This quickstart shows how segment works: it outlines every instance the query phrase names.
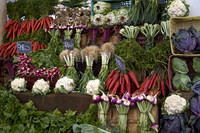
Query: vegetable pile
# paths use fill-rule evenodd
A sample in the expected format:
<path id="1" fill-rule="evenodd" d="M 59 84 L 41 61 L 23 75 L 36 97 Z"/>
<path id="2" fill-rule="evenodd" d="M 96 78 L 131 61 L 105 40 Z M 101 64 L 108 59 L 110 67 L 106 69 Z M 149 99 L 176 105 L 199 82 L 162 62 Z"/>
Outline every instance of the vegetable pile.
<path id="1" fill-rule="evenodd" d="M 140 87 L 135 75 L 134 72 L 129 71 L 128 73 L 123 73 L 115 71 L 117 70 L 112 70 L 112 71 L 108 76 L 105 82 L 105 87 L 109 90 L 109 94 L 122 96 L 124 94 L 127 92 L 131 95 L 134 92 Z"/>
<path id="2" fill-rule="evenodd" d="M 184 53 L 199 53 L 200 47 L 200 31 L 197 31 L 192 25 L 188 30 L 184 29 L 180 29 L 177 33 L 173 33 L 172 38 L 171 36 L 172 40 L 172 41 L 175 47 L 179 52 Z"/>
<path id="3" fill-rule="evenodd" d="M 33 33 L 35 31 L 40 31 L 42 29 L 47 30 L 49 29 L 51 24 L 53 20 L 51 17 L 44 17 L 43 19 L 37 20 L 34 19 L 30 20 L 24 20 L 24 21 L 20 23 L 19 21 L 15 20 L 13 20 L 9 19 L 5 26 L 5 28 L 7 32 L 6 38 L 9 38 L 9 40 L 15 40 L 15 38 L 20 36 L 21 34 L 28 33 Z"/>

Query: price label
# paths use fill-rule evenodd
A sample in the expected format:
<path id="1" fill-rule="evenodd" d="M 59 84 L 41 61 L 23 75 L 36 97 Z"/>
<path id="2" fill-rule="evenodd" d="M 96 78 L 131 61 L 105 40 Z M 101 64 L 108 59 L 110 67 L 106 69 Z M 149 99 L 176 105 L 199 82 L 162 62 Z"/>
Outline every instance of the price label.
<path id="1" fill-rule="evenodd" d="M 74 48 L 74 40 L 72 39 L 68 39 L 64 40 L 63 44 L 64 42 L 64 49 L 67 50 L 65 49 L 69 50 L 73 50 Z"/>
<path id="2" fill-rule="evenodd" d="M 32 43 L 30 42 L 24 41 L 20 41 L 22 42 L 18 42 L 16 43 L 17 47 L 17 51 L 19 54 L 22 53 L 32 53 Z"/>
<path id="3" fill-rule="evenodd" d="M 117 67 L 124 73 L 126 72 L 126 69 L 124 60 L 120 57 L 119 56 L 115 55 L 115 59 Z"/>

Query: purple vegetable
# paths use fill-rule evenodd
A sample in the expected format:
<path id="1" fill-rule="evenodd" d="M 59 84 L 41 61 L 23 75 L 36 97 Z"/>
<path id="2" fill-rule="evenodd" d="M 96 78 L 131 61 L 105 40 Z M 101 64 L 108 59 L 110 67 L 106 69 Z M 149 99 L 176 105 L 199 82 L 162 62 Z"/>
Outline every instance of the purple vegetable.
<path id="1" fill-rule="evenodd" d="M 191 87 L 194 93 L 198 94 L 199 96 L 200 94 L 200 81 L 197 82 Z"/>
<path id="2" fill-rule="evenodd" d="M 190 101 L 190 109 L 195 115 L 200 116 L 200 95 L 195 95 L 197 96 L 192 97 Z"/>
<path id="3" fill-rule="evenodd" d="M 14 79 L 15 74 L 14 69 L 14 64 L 9 61 L 8 60 L 7 66 L 8 64 L 9 75 L 10 79 Z"/>
<path id="4" fill-rule="evenodd" d="M 174 46 L 175 44 L 176 49 L 183 53 L 188 53 L 188 52 L 192 53 L 194 49 L 195 49 L 197 45 L 197 41 L 193 34 L 188 30 L 180 29 L 178 33 L 172 35 L 172 39 Z"/>

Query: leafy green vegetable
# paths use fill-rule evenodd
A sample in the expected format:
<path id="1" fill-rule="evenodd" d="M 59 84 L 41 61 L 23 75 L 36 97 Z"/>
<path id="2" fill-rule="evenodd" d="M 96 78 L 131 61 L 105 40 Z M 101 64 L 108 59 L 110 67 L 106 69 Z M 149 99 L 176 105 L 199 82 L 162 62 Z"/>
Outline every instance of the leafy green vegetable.
<path id="1" fill-rule="evenodd" d="M 59 56 L 60 52 L 64 49 L 64 46 L 60 38 L 60 34 L 59 30 L 52 30 L 50 33 L 50 34 L 52 37 L 49 43 L 47 48 L 44 50 L 38 50 L 35 52 L 29 55 L 30 59 L 31 57 L 32 59 L 33 66 L 34 64 L 36 68 L 40 68 L 45 67 L 48 69 L 50 69 L 56 66 L 61 67 L 64 65 L 60 62 Z"/>
<path id="2" fill-rule="evenodd" d="M 191 81 L 190 77 L 188 75 L 184 74 L 182 74 L 176 73 L 172 80 L 173 87 L 175 90 L 188 91 L 190 90 L 190 86 L 189 85 Z"/>
<path id="3" fill-rule="evenodd" d="M 193 59 L 193 70 L 198 73 L 200 73 L 200 58 L 196 57 L 194 58 Z"/>
<path id="4" fill-rule="evenodd" d="M 192 82 L 194 84 L 198 81 L 200 81 L 200 75 L 198 74 L 194 76 Z"/>
<path id="5" fill-rule="evenodd" d="M 115 52 L 116 55 L 120 55 L 124 60 L 126 64 L 126 68 L 132 70 L 136 69 L 139 70 L 151 71 L 151 70 L 159 68 L 163 68 L 163 69 L 167 70 L 168 61 L 168 57 L 171 55 L 169 41 L 165 41 L 158 44 L 156 44 L 156 46 L 150 50 L 148 50 L 148 51 L 141 47 L 136 41 L 130 40 L 123 40 L 117 44 Z M 112 60 L 109 67 L 111 70 L 115 68 L 116 68 L 115 61 L 113 58 Z"/>
<path id="6" fill-rule="evenodd" d="M 21 20 L 21 19 L 24 15 L 26 19 L 30 19 L 34 18 L 38 19 L 44 16 L 48 16 L 48 15 L 53 13 L 53 6 L 57 5 L 58 0 L 18 0 L 14 2 L 9 2 L 7 5 L 7 9 L 8 15 L 10 19 L 14 19 Z"/>
<path id="7" fill-rule="evenodd" d="M 190 71 L 189 70 L 187 66 L 186 61 L 179 58 L 173 58 L 172 61 L 172 66 L 173 72 L 177 73 L 186 74 Z"/>
<path id="8" fill-rule="evenodd" d="M 13 133 L 11 132 L 18 133 L 26 132 L 33 133 L 31 132 L 44 133 L 59 133 L 57 132 L 64 133 L 73 133 L 72 125 L 77 124 L 90 124 L 98 127 L 99 123 L 97 119 L 97 113 L 98 109 L 96 104 L 91 104 L 89 109 L 83 114 L 75 114 L 77 113 L 69 110 L 64 115 L 57 110 L 56 110 L 52 113 L 47 112 L 39 111 L 35 108 L 32 101 L 29 102 L 23 105 L 19 103 L 19 102 L 15 96 L 10 93 L 6 91 L 0 91 L 0 131 L 3 133 Z"/>
<path id="9" fill-rule="evenodd" d="M 79 124 L 74 124 L 73 127 L 73 132 L 76 133 L 96 133 L 94 132 L 99 133 L 111 133 L 111 132 L 104 130 L 100 128 L 98 128 L 94 126 L 87 124 L 83 124 L 77 125 Z"/>

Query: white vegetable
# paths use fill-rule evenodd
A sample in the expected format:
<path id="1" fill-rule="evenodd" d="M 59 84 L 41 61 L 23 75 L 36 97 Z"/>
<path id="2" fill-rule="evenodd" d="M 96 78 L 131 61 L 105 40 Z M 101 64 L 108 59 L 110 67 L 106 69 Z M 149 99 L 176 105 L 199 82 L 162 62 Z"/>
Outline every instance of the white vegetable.
<path id="1" fill-rule="evenodd" d="M 168 9 L 168 15 L 171 17 L 182 17 L 188 15 L 188 13 L 189 9 L 185 6 L 189 6 L 187 5 L 186 5 L 184 0 L 176 0 L 174 1 L 170 4 L 170 5 Z"/>
<path id="2" fill-rule="evenodd" d="M 92 19 L 92 24 L 96 26 L 101 26 L 105 24 L 105 16 L 101 14 L 97 14 L 93 16 Z"/>
<path id="3" fill-rule="evenodd" d="M 19 91 L 17 92 L 24 91 L 25 90 L 26 82 L 24 78 L 15 78 L 11 83 L 11 87 L 13 91 Z"/>
<path id="4" fill-rule="evenodd" d="M 98 94 L 100 85 L 100 80 L 98 79 L 94 80 L 91 80 L 88 82 L 86 87 L 87 93 L 91 95 Z"/>
<path id="5" fill-rule="evenodd" d="M 37 80 L 34 84 L 32 90 L 33 93 L 35 94 L 39 94 L 46 95 L 49 91 L 50 93 L 50 88 L 49 90 L 50 87 L 48 82 L 43 79 L 39 79 L 41 80 Z"/>
<path id="6" fill-rule="evenodd" d="M 113 13 L 115 12 L 112 12 L 108 13 L 105 17 L 106 24 L 111 26 L 117 24 L 118 22 L 115 14 Z"/>
<path id="7" fill-rule="evenodd" d="M 119 24 L 125 24 L 128 20 L 129 19 L 128 14 L 128 10 L 123 8 L 121 9 L 119 9 L 117 13 L 117 20 Z"/>
<path id="8" fill-rule="evenodd" d="M 69 78 L 65 76 L 65 77 L 62 78 L 58 80 L 55 87 L 58 89 L 62 89 L 62 87 L 68 92 L 70 92 L 74 90 L 74 80 Z"/>
<path id="9" fill-rule="evenodd" d="M 186 100 L 178 95 L 172 95 L 168 97 L 167 97 L 165 101 L 164 107 L 165 111 L 169 114 L 168 115 L 178 114 L 176 113 L 182 113 L 186 107 L 187 102 L 186 101 Z"/>
<path id="10" fill-rule="evenodd" d="M 103 14 L 104 15 L 108 13 L 111 9 L 111 4 L 106 2 L 102 2 L 101 1 L 97 2 L 94 6 L 94 10 L 93 8 L 95 14 Z"/>

